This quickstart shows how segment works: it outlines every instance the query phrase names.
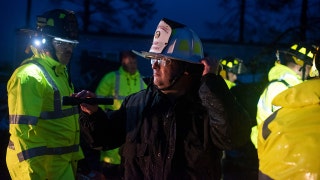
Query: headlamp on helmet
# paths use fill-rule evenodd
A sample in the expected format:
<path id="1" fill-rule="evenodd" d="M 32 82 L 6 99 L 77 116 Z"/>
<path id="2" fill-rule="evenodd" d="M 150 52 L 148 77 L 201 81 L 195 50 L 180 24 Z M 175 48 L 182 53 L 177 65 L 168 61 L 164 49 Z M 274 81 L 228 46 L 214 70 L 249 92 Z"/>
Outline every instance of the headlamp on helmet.
<path id="1" fill-rule="evenodd" d="M 34 38 L 33 40 L 33 44 L 36 48 L 40 48 L 43 47 L 44 44 L 46 44 L 46 39 L 44 38 Z"/>

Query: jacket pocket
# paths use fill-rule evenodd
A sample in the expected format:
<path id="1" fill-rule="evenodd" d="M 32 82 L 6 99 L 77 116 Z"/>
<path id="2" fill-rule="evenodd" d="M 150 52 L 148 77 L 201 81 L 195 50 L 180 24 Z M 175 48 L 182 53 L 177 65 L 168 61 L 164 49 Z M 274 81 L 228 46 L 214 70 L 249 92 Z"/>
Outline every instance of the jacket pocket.
<path id="1" fill-rule="evenodd" d="M 153 169 L 152 164 L 152 159 L 151 155 L 149 151 L 149 145 L 145 143 L 143 144 L 138 144 L 137 147 L 137 160 L 140 167 L 140 168 L 144 174 L 145 177 L 152 177 L 154 167 Z"/>

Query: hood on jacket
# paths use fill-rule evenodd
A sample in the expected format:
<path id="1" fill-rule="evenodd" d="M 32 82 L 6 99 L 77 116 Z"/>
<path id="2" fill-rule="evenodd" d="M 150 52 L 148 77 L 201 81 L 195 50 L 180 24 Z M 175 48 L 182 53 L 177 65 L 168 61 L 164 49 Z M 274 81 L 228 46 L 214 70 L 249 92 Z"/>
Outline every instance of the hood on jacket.
<path id="1" fill-rule="evenodd" d="M 292 87 L 286 90 L 279 94 L 274 98 L 272 103 L 277 106 L 287 107 L 291 108 L 295 108 L 309 105 L 318 104 L 320 103 L 320 79 L 316 79 L 307 81 Z"/>

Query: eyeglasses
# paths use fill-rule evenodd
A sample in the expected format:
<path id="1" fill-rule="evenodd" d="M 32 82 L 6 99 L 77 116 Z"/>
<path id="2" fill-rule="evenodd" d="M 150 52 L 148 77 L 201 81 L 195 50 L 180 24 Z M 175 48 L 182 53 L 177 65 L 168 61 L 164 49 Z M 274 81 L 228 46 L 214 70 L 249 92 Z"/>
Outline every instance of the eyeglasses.
<path id="1" fill-rule="evenodd" d="M 53 40 L 53 44 L 54 42 L 57 46 L 61 47 L 65 47 L 64 48 L 68 46 L 71 46 L 73 48 L 77 46 L 77 44 L 75 43 L 64 42 L 62 41 Z"/>
<path id="2" fill-rule="evenodd" d="M 53 40 L 53 44 L 54 43 L 58 46 L 64 47 L 68 46 L 72 46 L 72 48 L 76 47 L 78 43 L 78 41 L 72 41 L 59 38 L 54 38 Z"/>
<path id="3" fill-rule="evenodd" d="M 162 58 L 158 59 L 151 59 L 151 65 L 155 65 L 153 64 L 157 62 L 158 65 L 161 66 L 166 66 L 171 64 L 172 60 L 167 58 Z"/>

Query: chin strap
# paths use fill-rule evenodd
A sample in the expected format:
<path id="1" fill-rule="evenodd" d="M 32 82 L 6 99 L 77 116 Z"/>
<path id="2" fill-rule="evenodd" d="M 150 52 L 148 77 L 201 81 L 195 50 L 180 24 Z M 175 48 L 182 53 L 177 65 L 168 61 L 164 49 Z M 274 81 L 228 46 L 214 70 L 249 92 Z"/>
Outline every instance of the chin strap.
<path id="1" fill-rule="evenodd" d="M 306 68 L 305 62 L 304 65 L 298 70 L 301 71 L 302 71 L 302 80 L 303 82 L 306 78 L 305 76 Z"/>
<path id="2" fill-rule="evenodd" d="M 169 81 L 171 82 L 170 85 L 168 87 L 160 89 L 160 88 L 157 89 L 162 90 L 170 90 L 180 78 L 184 75 L 184 71 L 180 73 L 178 73 L 180 74 L 176 76 Z"/>

